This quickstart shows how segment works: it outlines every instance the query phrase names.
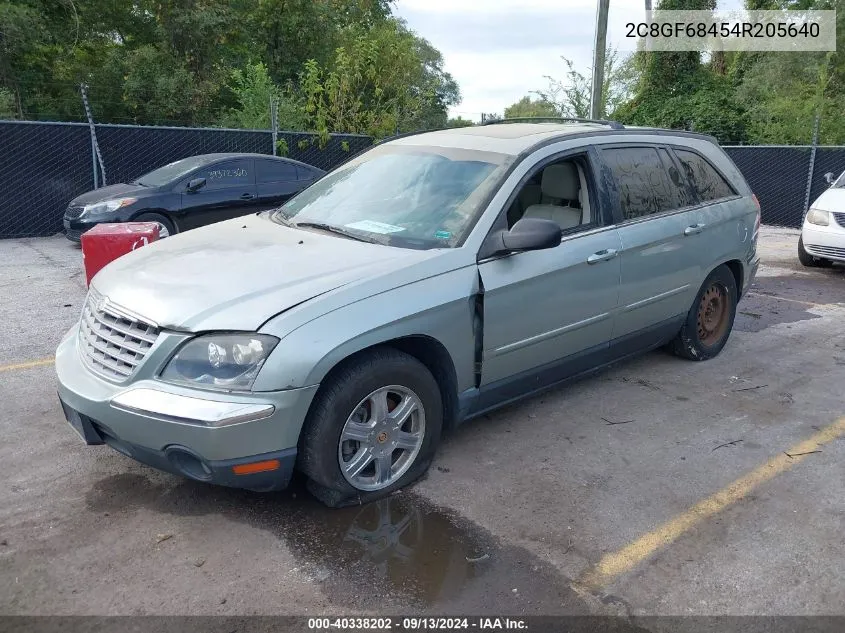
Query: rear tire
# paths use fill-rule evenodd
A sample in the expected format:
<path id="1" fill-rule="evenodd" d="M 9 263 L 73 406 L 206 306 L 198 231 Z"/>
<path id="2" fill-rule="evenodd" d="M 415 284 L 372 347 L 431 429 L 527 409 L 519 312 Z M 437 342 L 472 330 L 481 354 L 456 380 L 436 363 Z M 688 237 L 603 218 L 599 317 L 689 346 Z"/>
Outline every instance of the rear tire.
<path id="1" fill-rule="evenodd" d="M 162 214 L 154 213 L 143 213 L 133 219 L 136 222 L 148 222 L 157 223 L 159 226 L 159 239 L 163 239 L 177 233 L 174 225 L 171 220 Z"/>
<path id="2" fill-rule="evenodd" d="M 365 503 L 384 497 L 421 477 L 429 467 L 440 440 L 443 418 L 442 396 L 435 378 L 419 360 L 400 351 L 386 347 L 373 350 L 342 365 L 324 380 L 307 417 L 300 439 L 298 467 L 308 478 L 308 489 L 327 506 L 334 507 Z"/>
<path id="3" fill-rule="evenodd" d="M 702 285 L 680 331 L 670 345 L 674 354 L 680 357 L 696 361 L 708 360 L 718 355 L 726 343 L 732 330 L 737 308 L 737 288 L 735 279 L 730 269 L 724 265 L 720 265 L 710 274 Z"/>

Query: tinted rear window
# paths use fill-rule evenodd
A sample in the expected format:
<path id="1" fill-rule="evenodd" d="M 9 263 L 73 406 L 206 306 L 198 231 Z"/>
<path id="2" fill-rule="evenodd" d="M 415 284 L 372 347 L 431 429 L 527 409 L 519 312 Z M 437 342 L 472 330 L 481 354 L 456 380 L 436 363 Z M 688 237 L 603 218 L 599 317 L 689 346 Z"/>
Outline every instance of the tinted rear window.
<path id="1" fill-rule="evenodd" d="M 708 161 L 701 156 L 693 152 L 675 149 L 675 153 L 681 164 L 687 178 L 701 202 L 716 200 L 737 195 L 731 186 Z"/>
<path id="2" fill-rule="evenodd" d="M 610 148 L 602 151 L 603 158 L 611 170 L 619 191 L 620 205 L 624 221 L 673 210 L 684 206 L 681 201 L 678 186 L 673 186 L 655 147 L 628 147 L 626 148 Z"/>
<path id="3" fill-rule="evenodd" d="M 660 148 L 658 152 L 668 174 L 671 188 L 672 188 L 680 203 L 680 207 L 685 207 L 693 205 L 695 201 L 692 196 L 690 189 L 674 161 L 666 149 Z"/>
<path id="4" fill-rule="evenodd" d="M 297 169 L 296 165 L 282 161 L 264 160 L 256 160 L 257 182 L 260 184 L 265 183 L 284 182 L 297 181 Z"/>

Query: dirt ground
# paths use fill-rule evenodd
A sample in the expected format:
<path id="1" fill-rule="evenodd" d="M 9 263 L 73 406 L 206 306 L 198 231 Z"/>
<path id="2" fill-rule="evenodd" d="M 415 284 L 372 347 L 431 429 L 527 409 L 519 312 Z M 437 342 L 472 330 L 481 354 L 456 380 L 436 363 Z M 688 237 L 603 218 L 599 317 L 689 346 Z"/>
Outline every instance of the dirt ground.
<path id="1" fill-rule="evenodd" d="M 283 493 L 263 495 L 209 486 L 154 471 L 107 448 L 84 446 L 62 418 L 50 358 L 60 338 L 78 316 L 85 290 L 79 249 L 60 237 L 0 241 L 0 431 L 0 464 L 0 614 L 305 614 L 402 613 L 687 615 L 692 614 L 845 615 L 845 486 L 845 402 L 845 267 L 805 270 L 796 261 L 796 231 L 765 229 L 760 243 L 764 264 L 749 295 L 741 302 L 734 332 L 720 357 L 697 364 L 656 352 L 468 423 L 446 439 L 427 479 L 388 500 L 363 507 L 329 511 L 311 499 L 299 482 Z"/>

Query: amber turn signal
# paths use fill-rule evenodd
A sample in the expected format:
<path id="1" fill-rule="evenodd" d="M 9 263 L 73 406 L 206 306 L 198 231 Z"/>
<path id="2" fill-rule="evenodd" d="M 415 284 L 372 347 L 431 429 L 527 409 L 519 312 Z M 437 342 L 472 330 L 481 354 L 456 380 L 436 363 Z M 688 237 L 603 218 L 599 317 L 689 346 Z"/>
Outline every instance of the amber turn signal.
<path id="1" fill-rule="evenodd" d="M 273 459 L 274 460 L 269 460 L 246 464 L 236 465 L 232 467 L 234 474 L 239 475 L 244 475 L 277 470 L 281 465 L 279 460 Z"/>

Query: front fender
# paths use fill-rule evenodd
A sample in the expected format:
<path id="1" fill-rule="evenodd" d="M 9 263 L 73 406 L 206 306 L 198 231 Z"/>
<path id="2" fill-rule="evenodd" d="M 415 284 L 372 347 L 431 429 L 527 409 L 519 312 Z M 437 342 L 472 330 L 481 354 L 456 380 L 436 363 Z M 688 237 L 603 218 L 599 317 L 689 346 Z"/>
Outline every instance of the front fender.
<path id="1" fill-rule="evenodd" d="M 456 373 L 458 392 L 474 385 L 474 338 L 473 329 L 474 299 L 479 290 L 477 268 L 473 265 L 424 279 L 353 302 L 325 313 L 289 331 L 292 315 L 285 312 L 261 327 L 261 332 L 271 334 L 281 339 L 259 374 L 253 387 L 254 391 L 275 391 L 319 384 L 332 368 L 350 355 L 370 347 L 396 339 L 413 336 L 429 337 L 442 344 L 451 357 Z"/>

